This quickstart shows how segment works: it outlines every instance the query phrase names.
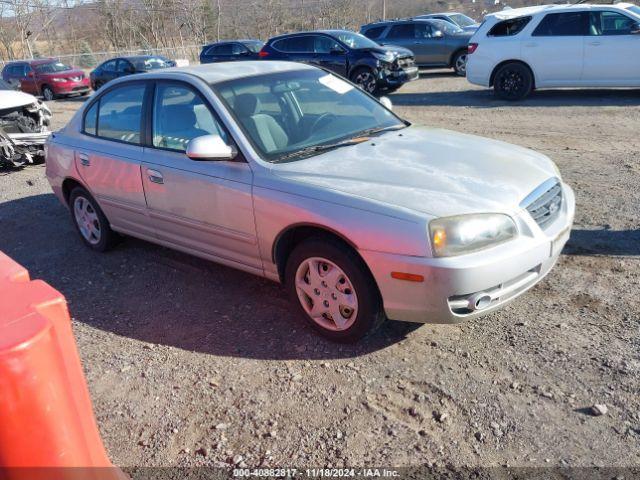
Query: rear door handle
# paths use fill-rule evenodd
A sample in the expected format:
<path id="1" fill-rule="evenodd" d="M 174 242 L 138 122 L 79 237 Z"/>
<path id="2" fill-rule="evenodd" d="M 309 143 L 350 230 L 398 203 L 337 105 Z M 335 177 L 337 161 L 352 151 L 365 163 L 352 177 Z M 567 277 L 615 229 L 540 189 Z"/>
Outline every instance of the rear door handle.
<path id="1" fill-rule="evenodd" d="M 588 43 L 590 44 L 588 45 L 597 46 L 601 45 L 601 41 L 593 41 Z"/>
<path id="2" fill-rule="evenodd" d="M 536 47 L 537 47 L 538 44 L 533 42 L 529 43 L 524 44 L 524 46 L 529 48 Z"/>
<path id="3" fill-rule="evenodd" d="M 147 171 L 148 177 L 151 182 L 159 184 L 163 184 L 164 182 L 163 176 L 162 173 L 156 170 L 151 169 L 147 169 Z"/>
<path id="4" fill-rule="evenodd" d="M 79 156 L 80 163 L 84 166 L 90 166 L 91 163 L 90 162 L 88 155 L 83 153 L 80 153 Z"/>

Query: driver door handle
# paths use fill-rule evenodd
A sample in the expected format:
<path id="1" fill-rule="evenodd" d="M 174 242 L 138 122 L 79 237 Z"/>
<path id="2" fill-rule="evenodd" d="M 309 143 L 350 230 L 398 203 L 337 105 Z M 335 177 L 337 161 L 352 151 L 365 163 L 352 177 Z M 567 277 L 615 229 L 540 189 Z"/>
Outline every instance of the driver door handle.
<path id="1" fill-rule="evenodd" d="M 160 184 L 164 184 L 164 181 L 162 173 L 156 170 L 151 169 L 147 169 L 147 174 L 150 181 L 154 183 Z"/>

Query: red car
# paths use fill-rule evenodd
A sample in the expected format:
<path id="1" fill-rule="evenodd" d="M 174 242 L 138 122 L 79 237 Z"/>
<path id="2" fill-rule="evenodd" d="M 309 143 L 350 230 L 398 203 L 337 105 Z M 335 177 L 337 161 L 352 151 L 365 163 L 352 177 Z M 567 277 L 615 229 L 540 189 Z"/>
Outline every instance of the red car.
<path id="1" fill-rule="evenodd" d="M 22 91 L 35 95 L 42 95 L 47 102 L 59 96 L 78 95 L 86 95 L 90 90 L 90 81 L 87 75 L 81 70 L 67 65 L 54 58 L 9 62 L 2 71 L 2 79 L 11 84 L 20 86 Z"/>

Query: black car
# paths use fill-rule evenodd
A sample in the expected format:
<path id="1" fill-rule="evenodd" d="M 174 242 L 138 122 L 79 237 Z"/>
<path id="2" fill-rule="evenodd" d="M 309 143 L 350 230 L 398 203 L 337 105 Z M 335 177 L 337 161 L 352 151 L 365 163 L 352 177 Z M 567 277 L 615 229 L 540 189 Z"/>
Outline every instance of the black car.
<path id="1" fill-rule="evenodd" d="M 330 70 L 352 81 L 370 94 L 394 91 L 407 82 L 419 78 L 413 55 L 408 49 L 399 47 L 384 47 L 360 34 L 346 30 L 324 30 L 282 35 L 269 39 L 258 55 L 264 60 L 289 60 L 310 63 Z"/>
<path id="2" fill-rule="evenodd" d="M 232 61 L 247 60 L 254 60 L 258 58 L 258 54 L 265 43 L 258 40 L 233 40 L 214 43 L 204 46 L 200 54 L 200 64 Z"/>
<path id="3" fill-rule="evenodd" d="M 121 57 L 108 60 L 104 62 L 94 69 L 90 74 L 91 87 L 96 90 L 111 80 L 122 76 L 164 68 L 175 67 L 175 62 L 162 56 L 146 55 L 138 55 L 140 56 Z"/>

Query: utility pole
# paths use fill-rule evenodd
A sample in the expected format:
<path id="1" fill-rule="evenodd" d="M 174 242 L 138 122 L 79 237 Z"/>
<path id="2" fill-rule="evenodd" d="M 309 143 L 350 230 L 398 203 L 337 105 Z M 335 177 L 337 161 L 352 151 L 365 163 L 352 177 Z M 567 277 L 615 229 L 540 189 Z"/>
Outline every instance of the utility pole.
<path id="1" fill-rule="evenodd" d="M 385 20 L 386 20 L 386 0 L 382 0 L 382 19 Z"/>
<path id="2" fill-rule="evenodd" d="M 220 0 L 217 0 L 217 26 L 216 39 L 219 43 L 220 39 L 220 34 L 221 14 L 221 7 Z"/>

